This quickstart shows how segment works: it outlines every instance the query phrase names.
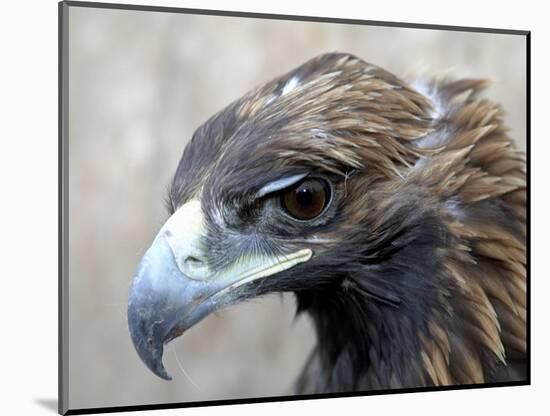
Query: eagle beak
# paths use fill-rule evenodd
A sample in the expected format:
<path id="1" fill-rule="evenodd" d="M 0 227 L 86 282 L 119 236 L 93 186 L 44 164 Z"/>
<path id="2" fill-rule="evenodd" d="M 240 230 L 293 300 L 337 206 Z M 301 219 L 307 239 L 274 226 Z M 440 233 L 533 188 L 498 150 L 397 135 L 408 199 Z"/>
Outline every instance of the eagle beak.
<path id="1" fill-rule="evenodd" d="M 249 255 L 245 253 L 224 270 L 214 272 L 209 266 L 203 241 L 205 233 L 204 220 L 199 200 L 192 200 L 177 210 L 163 226 L 140 262 L 131 286 L 128 304 L 128 322 L 130 334 L 135 348 L 140 358 L 153 373 L 166 380 L 171 380 L 162 362 L 164 345 L 180 335 L 212 312 L 232 303 L 238 298 L 239 288 L 248 283 L 280 272 L 310 259 L 312 255 L 311 249 L 303 249 L 289 255 Z"/>

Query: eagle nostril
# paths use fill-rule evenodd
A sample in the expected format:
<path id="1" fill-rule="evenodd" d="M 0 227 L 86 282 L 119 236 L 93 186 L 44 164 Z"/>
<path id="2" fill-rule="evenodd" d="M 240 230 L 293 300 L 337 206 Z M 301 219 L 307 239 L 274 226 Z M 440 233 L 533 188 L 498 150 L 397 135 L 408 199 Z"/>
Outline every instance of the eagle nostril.
<path id="1" fill-rule="evenodd" d="M 207 263 L 203 258 L 192 255 L 189 255 L 183 259 L 182 266 L 182 272 L 190 278 L 202 280 L 208 276 L 208 267 Z"/>
<path id="2" fill-rule="evenodd" d="M 188 277 L 194 280 L 203 280 L 210 276 L 210 272 L 207 260 L 201 256 L 193 255 L 189 255 L 183 258 L 180 270 Z"/>
<path id="3" fill-rule="evenodd" d="M 194 267 L 199 267 L 203 265 L 204 264 L 203 260 L 193 256 L 188 256 L 184 261 L 187 266 Z"/>

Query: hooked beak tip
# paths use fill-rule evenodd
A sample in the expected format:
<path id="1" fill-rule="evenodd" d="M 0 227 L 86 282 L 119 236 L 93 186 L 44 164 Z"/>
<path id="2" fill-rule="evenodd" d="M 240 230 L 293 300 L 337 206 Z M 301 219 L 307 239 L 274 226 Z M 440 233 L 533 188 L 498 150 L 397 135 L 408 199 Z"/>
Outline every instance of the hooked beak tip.
<path id="1" fill-rule="evenodd" d="M 163 358 L 164 346 L 162 342 L 159 342 L 150 335 L 144 333 L 139 329 L 144 327 L 143 325 L 133 319 L 128 318 L 129 328 L 134 347 L 143 363 L 156 375 L 161 378 L 168 381 L 172 379 L 167 372 L 163 364 Z"/>

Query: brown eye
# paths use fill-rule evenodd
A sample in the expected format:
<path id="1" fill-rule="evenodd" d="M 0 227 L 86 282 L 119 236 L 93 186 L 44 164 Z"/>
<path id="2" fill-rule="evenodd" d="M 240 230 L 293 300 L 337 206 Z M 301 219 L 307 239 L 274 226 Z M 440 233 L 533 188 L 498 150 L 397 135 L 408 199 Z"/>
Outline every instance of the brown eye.
<path id="1" fill-rule="evenodd" d="M 310 220 L 320 215 L 330 200 L 330 189 L 326 181 L 319 179 L 307 179 L 285 191 L 281 197 L 281 201 L 284 207 L 290 215 L 299 220 Z"/>

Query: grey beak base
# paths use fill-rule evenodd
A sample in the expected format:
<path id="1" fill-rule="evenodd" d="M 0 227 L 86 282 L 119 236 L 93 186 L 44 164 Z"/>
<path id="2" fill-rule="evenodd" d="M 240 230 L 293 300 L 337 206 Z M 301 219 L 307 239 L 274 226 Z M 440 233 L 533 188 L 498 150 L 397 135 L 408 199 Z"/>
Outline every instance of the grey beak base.
<path id="1" fill-rule="evenodd" d="M 172 333 L 182 326 L 181 318 L 189 313 L 189 293 L 191 280 L 181 273 L 177 266 L 172 252 L 165 238 L 160 234 L 146 253 L 139 265 L 130 290 L 128 306 L 128 321 L 129 329 L 134 346 L 140 358 L 153 373 L 166 380 L 171 379 L 164 367 L 162 361 L 164 345 L 169 339 Z"/>
<path id="2" fill-rule="evenodd" d="M 153 373 L 166 380 L 171 379 L 164 367 L 162 362 L 164 345 L 181 334 L 213 311 L 216 307 L 215 301 L 208 297 L 220 289 L 219 285 L 208 281 L 194 280 L 183 274 L 176 263 L 174 255 L 164 235 L 159 234 L 143 258 L 139 265 L 130 289 L 128 305 L 128 322 L 131 339 L 140 358 Z"/>

